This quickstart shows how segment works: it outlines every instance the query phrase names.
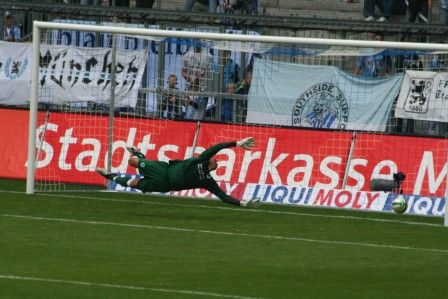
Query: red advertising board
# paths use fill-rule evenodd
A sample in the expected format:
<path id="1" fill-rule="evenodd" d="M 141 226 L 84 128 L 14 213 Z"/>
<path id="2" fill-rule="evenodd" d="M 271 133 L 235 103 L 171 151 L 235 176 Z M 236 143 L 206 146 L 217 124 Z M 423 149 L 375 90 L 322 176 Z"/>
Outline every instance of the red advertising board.
<path id="1" fill-rule="evenodd" d="M 316 130 L 202 123 L 199 132 L 197 154 L 210 144 L 253 136 L 257 142 L 256 148 L 250 152 L 237 148 L 223 150 L 218 156 L 220 166 L 215 174 L 219 181 L 242 184 L 252 183 L 259 184 L 294 185 L 321 188 L 341 189 L 344 181 L 344 173 L 351 153 L 348 175 L 345 179 L 347 189 L 368 191 L 371 178 L 391 178 L 391 174 L 401 171 L 407 175 L 403 187 L 406 194 L 443 196 L 446 186 L 448 143 L 446 139 L 358 133 Z M 82 114 L 52 113 L 48 122 L 38 161 L 37 178 L 45 179 L 56 178 L 61 181 L 91 184 L 101 184 L 105 181 L 94 173 L 94 169 L 105 165 L 107 153 L 107 117 Z M 136 172 L 127 165 L 128 155 L 124 147 L 131 144 L 141 149 L 149 159 L 182 159 L 188 156 L 194 139 L 196 122 L 188 122 L 116 117 L 114 121 L 112 158 L 112 166 L 115 171 L 130 173 Z M 0 109 L 2 124 L 0 131 L 0 177 L 25 178 L 25 170 L 28 127 L 28 111 Z M 42 136 L 44 129 L 44 114 L 39 114 L 38 135 Z"/>
<path id="2" fill-rule="evenodd" d="M 18 110 L 0 109 L 0 118 L 1 122 L 0 129 L 0 177 L 13 178 L 26 178 L 26 167 L 25 165 L 27 157 L 28 131 L 28 111 Z"/>

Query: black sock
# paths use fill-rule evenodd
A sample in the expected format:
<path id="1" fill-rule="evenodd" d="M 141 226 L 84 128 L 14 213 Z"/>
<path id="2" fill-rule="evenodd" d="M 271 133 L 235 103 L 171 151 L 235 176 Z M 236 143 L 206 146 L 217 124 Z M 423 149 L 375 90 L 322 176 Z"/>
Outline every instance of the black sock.
<path id="1" fill-rule="evenodd" d="M 240 206 L 240 200 L 237 199 L 231 196 L 226 196 L 219 198 L 224 202 L 234 205 Z"/>
<path id="2" fill-rule="evenodd" d="M 115 180 L 113 179 L 118 175 L 115 173 L 111 173 L 106 176 L 107 178 L 107 179 L 111 180 Z"/>
<path id="3" fill-rule="evenodd" d="M 133 178 L 129 176 L 121 177 L 116 176 L 113 178 L 113 182 L 114 181 L 120 185 L 123 186 L 128 187 L 128 181 L 132 179 Z"/>

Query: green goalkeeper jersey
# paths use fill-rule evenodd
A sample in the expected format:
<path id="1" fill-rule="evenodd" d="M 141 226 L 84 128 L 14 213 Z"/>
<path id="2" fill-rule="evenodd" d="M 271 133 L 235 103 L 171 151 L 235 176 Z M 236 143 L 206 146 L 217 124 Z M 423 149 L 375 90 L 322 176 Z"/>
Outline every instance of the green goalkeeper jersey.
<path id="1" fill-rule="evenodd" d="M 237 200 L 226 194 L 218 185 L 211 175 L 208 169 L 208 161 L 222 149 L 236 146 L 236 142 L 227 142 L 215 145 L 209 148 L 197 157 L 184 160 L 173 160 L 168 163 L 159 161 L 140 159 L 138 167 L 140 175 L 144 176 L 139 183 L 138 188 L 144 192 L 165 192 L 199 188 L 203 188 L 209 191 L 224 201 L 232 201 Z"/>

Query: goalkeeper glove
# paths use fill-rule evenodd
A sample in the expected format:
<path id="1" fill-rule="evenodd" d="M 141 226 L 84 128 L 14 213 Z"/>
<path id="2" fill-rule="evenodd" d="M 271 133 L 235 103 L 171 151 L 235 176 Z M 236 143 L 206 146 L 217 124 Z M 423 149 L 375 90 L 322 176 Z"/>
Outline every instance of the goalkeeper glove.
<path id="1" fill-rule="evenodd" d="M 247 150 L 251 150 L 255 145 L 255 141 L 253 137 L 248 137 L 236 142 L 236 145 L 240 147 L 242 147 Z"/>

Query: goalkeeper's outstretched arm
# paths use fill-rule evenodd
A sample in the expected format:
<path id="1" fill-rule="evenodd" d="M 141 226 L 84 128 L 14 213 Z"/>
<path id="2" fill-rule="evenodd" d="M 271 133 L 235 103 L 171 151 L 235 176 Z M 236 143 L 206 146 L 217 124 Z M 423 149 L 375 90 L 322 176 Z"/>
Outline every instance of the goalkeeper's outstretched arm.
<path id="1" fill-rule="evenodd" d="M 249 137 L 243 139 L 239 141 L 227 142 L 217 144 L 209 148 L 202 153 L 200 154 L 198 158 L 204 161 L 208 161 L 209 160 L 221 150 L 225 148 L 228 148 L 237 146 L 242 147 L 247 150 L 251 150 L 255 145 L 255 141 L 253 137 Z"/>
<path id="2" fill-rule="evenodd" d="M 212 181 L 207 187 L 206 189 L 210 192 L 215 195 L 224 202 L 239 206 L 241 201 L 225 193 L 218 185 L 215 181 Z"/>
<path id="3" fill-rule="evenodd" d="M 260 198 L 251 198 L 239 200 L 227 194 L 219 187 L 215 180 L 211 181 L 206 188 L 210 192 L 215 195 L 223 201 L 227 203 L 243 207 L 250 207 L 257 206 L 260 202 Z"/>

